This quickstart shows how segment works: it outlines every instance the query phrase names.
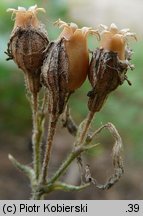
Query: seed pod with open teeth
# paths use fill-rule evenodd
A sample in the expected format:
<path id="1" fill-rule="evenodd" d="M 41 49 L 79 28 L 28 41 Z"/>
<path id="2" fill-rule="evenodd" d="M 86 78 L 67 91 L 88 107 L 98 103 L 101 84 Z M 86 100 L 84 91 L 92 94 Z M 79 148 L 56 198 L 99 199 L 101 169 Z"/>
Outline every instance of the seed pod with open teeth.
<path id="1" fill-rule="evenodd" d="M 120 31 L 118 29 L 115 25 L 116 24 L 111 24 L 110 28 L 109 29 L 106 27 L 102 25 L 104 29 L 101 33 L 101 44 L 100 42 L 101 47 L 93 52 L 91 62 L 90 61 L 89 75 L 88 73 L 89 80 L 93 88 L 88 94 L 89 98 L 88 105 L 90 111 L 95 112 L 99 111 L 102 107 L 104 102 L 108 96 L 110 92 L 115 90 L 119 85 L 122 85 L 125 80 L 127 80 L 129 85 L 131 85 L 131 84 L 127 78 L 126 74 L 128 69 L 133 69 L 133 67 L 129 62 L 132 53 L 131 51 L 127 46 L 127 36 L 130 36 L 136 38 L 135 34 L 129 32 L 129 29 L 124 29 Z"/>
<path id="2" fill-rule="evenodd" d="M 73 23 L 68 24 L 60 20 L 59 20 L 54 23 L 61 28 L 64 28 L 58 39 L 50 44 L 47 50 L 47 55 L 44 61 L 42 68 L 42 74 L 41 74 L 43 82 L 48 88 L 50 92 L 53 97 L 53 101 L 56 101 L 54 106 L 58 113 L 62 113 L 63 110 L 69 94 L 81 86 L 86 79 L 89 67 L 89 56 L 87 44 L 87 36 L 89 33 L 98 35 L 97 31 L 91 29 L 86 27 L 79 29 L 77 25 Z"/>
<path id="3" fill-rule="evenodd" d="M 15 22 L 13 30 L 11 34 L 10 40 L 8 44 L 8 48 L 7 53 L 9 57 L 9 59 L 13 59 L 18 66 L 20 68 L 24 71 L 26 82 L 26 84 L 29 90 L 34 93 L 38 92 L 40 88 L 40 80 L 41 66 L 43 61 L 44 55 L 44 51 L 49 43 L 46 31 L 43 24 L 39 22 L 38 18 L 37 17 L 37 12 L 40 11 L 46 12 L 43 8 L 38 8 L 36 4 L 35 6 L 30 7 L 27 11 L 26 9 L 22 7 L 18 7 L 18 10 L 14 9 L 10 9 L 6 10 L 12 12 L 15 16 Z"/>

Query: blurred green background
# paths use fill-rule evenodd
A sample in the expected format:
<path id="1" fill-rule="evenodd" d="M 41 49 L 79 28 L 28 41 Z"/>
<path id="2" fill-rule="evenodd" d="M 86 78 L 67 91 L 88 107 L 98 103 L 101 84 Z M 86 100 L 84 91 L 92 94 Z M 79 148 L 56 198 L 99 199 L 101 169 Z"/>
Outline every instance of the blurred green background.
<path id="1" fill-rule="evenodd" d="M 6 13 L 6 8 L 17 8 L 17 6 L 22 6 L 27 7 L 35 4 L 46 9 L 46 14 L 39 13 L 40 20 L 46 25 L 50 40 L 56 39 L 59 33 L 58 29 L 51 24 L 59 18 L 69 22 L 76 22 L 80 26 L 86 25 L 83 20 L 72 17 L 72 12 L 76 4 L 72 5 L 72 1 L 61 0 L 35 1 L 30 0 L 28 1 L 1 0 L 0 3 L 0 155 L 1 159 L 0 170 L 0 199 L 28 199 L 30 191 L 27 187 L 28 183 L 21 173 L 14 169 L 7 158 L 7 154 L 11 153 L 23 162 L 27 164 L 31 162 L 31 154 L 29 146 L 32 128 L 31 117 L 31 113 L 28 102 L 25 95 L 25 90 L 22 71 L 19 70 L 13 61 L 6 61 L 7 56 L 3 53 L 6 51 L 11 31 L 13 27 L 13 21 L 10 13 Z M 103 124 L 109 122 L 114 123 L 123 139 L 124 147 L 125 174 L 121 181 L 114 188 L 107 192 L 101 192 L 95 189 L 91 196 L 92 189 L 79 193 L 60 194 L 51 195 L 50 199 L 138 199 L 143 199 L 143 177 L 141 173 L 143 170 L 143 95 L 142 91 L 143 87 L 143 78 L 142 74 L 143 66 L 143 59 L 142 55 L 143 45 L 143 40 L 142 33 L 138 29 L 139 40 L 136 42 L 131 41 L 130 45 L 133 50 L 132 62 L 135 66 L 135 71 L 128 71 L 128 77 L 133 86 L 129 86 L 126 82 L 113 93 L 109 97 L 102 110 L 97 114 L 93 124 L 93 128 L 97 128 Z M 110 158 L 111 142 L 114 142 L 107 133 L 103 133 L 98 141 L 102 144 L 95 150 L 94 154 L 89 152 L 86 156 L 92 158 L 96 165 L 95 169 L 99 170 L 99 180 L 103 178 L 102 173 L 104 170 L 108 176 L 108 161 Z M 91 89 L 87 80 L 84 85 L 72 95 L 70 102 L 72 115 L 78 123 L 85 117 L 88 111 L 87 106 L 87 93 Z M 65 131 L 61 132 L 58 131 L 56 142 L 64 143 L 67 138 L 67 144 L 72 138 Z M 94 50 L 97 45 L 96 40 L 90 37 L 88 41 L 90 49 Z M 120 18 L 123 28 L 131 26 L 124 26 L 124 19 Z M 84 1 L 76 1 L 81 5 L 81 9 Z M 85 18 L 85 14 L 81 14 Z"/>

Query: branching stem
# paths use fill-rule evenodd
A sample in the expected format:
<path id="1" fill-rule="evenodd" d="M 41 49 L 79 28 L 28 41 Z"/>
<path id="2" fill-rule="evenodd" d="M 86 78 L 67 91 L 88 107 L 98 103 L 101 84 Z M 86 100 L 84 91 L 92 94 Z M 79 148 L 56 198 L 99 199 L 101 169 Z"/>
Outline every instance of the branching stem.
<path id="1" fill-rule="evenodd" d="M 85 143 L 83 142 L 86 140 L 89 127 L 90 127 L 90 125 L 95 113 L 90 111 L 88 114 L 86 121 L 86 122 L 82 131 L 81 134 L 79 142 L 79 144 Z"/>

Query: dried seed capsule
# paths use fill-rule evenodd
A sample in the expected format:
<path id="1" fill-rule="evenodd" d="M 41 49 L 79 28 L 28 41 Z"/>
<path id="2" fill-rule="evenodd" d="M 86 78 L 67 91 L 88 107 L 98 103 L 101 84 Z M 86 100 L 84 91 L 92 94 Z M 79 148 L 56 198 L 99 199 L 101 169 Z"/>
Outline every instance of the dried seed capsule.
<path id="1" fill-rule="evenodd" d="M 111 28 L 111 32 L 106 31 L 104 30 L 101 35 L 101 49 L 96 49 L 94 53 L 93 51 L 91 62 L 90 61 L 89 75 L 88 73 L 89 80 L 93 88 L 88 94 L 89 98 L 88 104 L 89 110 L 95 112 L 100 111 L 107 97 L 110 92 L 115 90 L 119 85 L 123 84 L 124 80 L 127 80 L 129 84 L 131 84 L 128 80 L 126 75 L 127 71 L 129 68 L 133 69 L 133 66 L 129 64 L 129 61 L 131 56 L 131 52 L 128 47 L 127 49 L 126 39 L 126 35 L 129 36 L 134 36 L 135 38 L 135 34 L 130 33 L 129 30 L 124 30 L 118 31 L 117 26 L 115 29 L 115 25 L 112 24 L 110 28 Z"/>
<path id="2" fill-rule="evenodd" d="M 87 72 L 89 67 L 89 57 L 87 45 L 87 33 L 97 34 L 98 33 L 92 30 L 93 29 L 85 27 L 79 30 L 76 24 L 72 23 L 68 25 L 68 24 L 60 20 L 58 20 L 55 24 L 59 26 L 64 28 L 57 41 L 51 43 L 48 47 L 46 57 L 43 64 L 42 69 L 42 73 L 41 75 L 43 82 L 48 88 L 53 99 L 53 105 L 54 113 L 58 112 L 60 115 L 63 111 L 64 107 L 67 100 L 68 95 L 76 89 L 80 87 L 85 80 L 87 76 Z"/>
<path id="3" fill-rule="evenodd" d="M 37 12 L 40 11 L 46 12 L 43 8 L 38 8 L 36 4 L 35 6 L 30 7 L 27 11 L 26 9 L 22 7 L 18 7 L 18 10 L 14 9 L 9 9 L 6 11 L 11 11 L 15 16 L 15 22 L 13 30 L 11 34 L 10 40 L 8 44 L 8 49 L 7 53 L 9 57 L 9 59 L 13 59 L 18 66 L 20 68 L 24 71 L 26 82 L 27 85 L 29 90 L 34 93 L 38 92 L 40 88 L 40 77 L 41 69 L 40 69 L 43 61 L 44 55 L 44 51 L 49 43 L 48 40 L 47 34 L 43 24 L 41 24 L 37 18 Z"/>
<path id="4" fill-rule="evenodd" d="M 43 63 L 43 65 L 41 69 L 42 71 L 41 78 L 43 83 L 49 90 L 50 95 L 52 99 L 51 103 L 52 103 L 53 106 L 52 109 L 53 114 L 61 114 L 63 110 L 66 98 L 69 92 L 67 91 L 66 86 L 68 82 L 68 73 L 67 75 L 68 67 L 68 61 L 67 56 L 64 45 L 63 40 L 65 39 L 62 39 L 56 42 L 51 42 L 47 48 L 46 57 Z"/>

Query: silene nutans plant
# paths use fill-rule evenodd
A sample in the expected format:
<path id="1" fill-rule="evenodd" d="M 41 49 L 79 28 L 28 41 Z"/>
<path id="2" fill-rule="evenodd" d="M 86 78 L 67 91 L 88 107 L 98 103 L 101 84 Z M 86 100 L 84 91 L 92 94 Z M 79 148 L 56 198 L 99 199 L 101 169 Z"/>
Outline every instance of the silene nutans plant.
<path id="1" fill-rule="evenodd" d="M 14 17 L 14 26 L 8 43 L 8 47 L 6 53 L 8 56 L 8 60 L 13 60 L 24 73 L 26 90 L 27 90 L 32 111 L 33 123 L 32 141 L 33 153 L 33 167 L 24 165 L 19 162 L 11 155 L 8 156 L 14 166 L 20 170 L 29 178 L 31 186 L 31 199 L 43 199 L 49 193 L 57 190 L 68 191 L 79 191 L 90 186 L 96 187 L 103 190 L 108 189 L 114 185 L 120 178 L 123 174 L 124 170 L 122 157 L 121 153 L 122 149 L 122 140 L 115 126 L 111 123 L 104 124 L 94 132 L 90 130 L 91 123 L 94 117 L 96 112 L 99 112 L 111 92 L 126 81 L 131 85 L 127 77 L 127 71 L 135 67 L 130 63 L 132 52 L 128 44 L 128 38 L 133 37 L 136 41 L 136 34 L 127 29 L 119 30 L 115 24 L 112 24 L 108 27 L 102 24 L 95 29 L 91 27 L 83 27 L 79 28 L 74 22 L 68 23 L 60 19 L 53 23 L 55 27 L 59 27 L 61 31 L 60 35 L 54 41 L 49 41 L 45 25 L 38 20 L 38 12 L 45 12 L 45 8 L 39 8 L 35 5 L 26 9 L 22 7 L 18 7 L 18 9 L 8 9 L 7 11 L 12 13 L 12 17 Z M 84 164 L 82 159 L 83 153 L 90 149 L 94 148 L 98 145 L 92 142 L 96 137 L 104 128 L 108 130 L 115 140 L 112 151 L 113 169 L 113 174 L 107 179 L 103 185 L 98 183 L 92 175 L 92 167 L 88 164 Z M 56 131 L 58 121 L 61 121 L 63 126 L 75 137 L 72 149 L 60 166 L 52 175 L 49 175 L 49 162 L 52 156 L 53 139 Z M 91 89 L 87 93 L 87 104 L 89 111 L 86 118 L 77 126 L 70 113 L 70 109 L 68 103 L 72 94 L 84 83 L 87 77 L 91 85 Z M 65 183 L 61 178 L 75 159 L 80 167 L 79 172 L 79 176 L 81 176 L 81 182 L 78 186 Z M 95 35 L 98 42 L 98 48 L 93 47 L 93 51 L 89 51 L 87 39 L 89 34 Z M 42 146 L 43 137 L 46 133 L 46 144 Z M 45 119 L 48 119 L 48 129 L 45 125 Z"/>

